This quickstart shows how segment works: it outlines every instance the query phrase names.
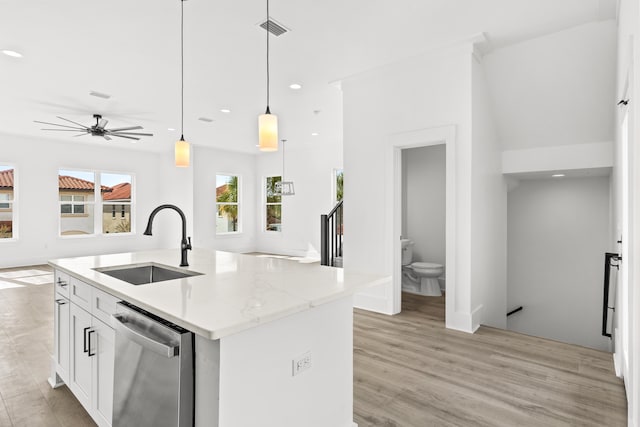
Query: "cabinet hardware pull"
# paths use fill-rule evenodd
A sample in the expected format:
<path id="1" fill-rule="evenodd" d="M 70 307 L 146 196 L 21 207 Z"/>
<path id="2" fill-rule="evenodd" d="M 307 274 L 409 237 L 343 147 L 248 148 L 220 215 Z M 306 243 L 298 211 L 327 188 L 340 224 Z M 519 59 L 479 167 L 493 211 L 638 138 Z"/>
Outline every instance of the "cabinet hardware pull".
<path id="1" fill-rule="evenodd" d="M 91 353 L 91 334 L 95 332 L 95 330 L 90 330 L 88 333 L 88 357 L 95 356 L 96 353 Z"/>
<path id="2" fill-rule="evenodd" d="M 86 327 L 84 328 L 83 347 L 83 351 L 84 353 L 88 353 L 87 342 L 87 331 L 92 327 Z"/>
<path id="3" fill-rule="evenodd" d="M 54 301 L 59 305 L 63 305 L 67 303 L 66 300 L 62 299 L 58 299 Z"/>
<path id="4" fill-rule="evenodd" d="M 57 284 L 62 287 L 65 287 L 69 284 L 65 281 L 62 281 L 59 277 L 57 283 Z"/>

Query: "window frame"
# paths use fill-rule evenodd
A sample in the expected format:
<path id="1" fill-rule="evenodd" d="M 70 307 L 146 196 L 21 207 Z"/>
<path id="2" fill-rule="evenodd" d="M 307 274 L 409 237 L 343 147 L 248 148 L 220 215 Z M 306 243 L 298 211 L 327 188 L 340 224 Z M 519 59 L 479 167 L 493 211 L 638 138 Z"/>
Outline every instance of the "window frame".
<path id="1" fill-rule="evenodd" d="M 237 173 L 218 172 L 215 174 L 214 189 L 214 193 L 216 192 L 218 176 L 233 177 L 237 177 L 237 195 L 236 202 L 218 202 L 216 193 L 214 197 L 214 211 L 216 220 L 215 229 L 215 236 L 229 236 L 238 235 L 243 233 L 243 213 L 242 204 L 243 193 L 244 193 L 242 184 L 243 180 L 241 175 Z M 237 231 L 218 232 L 217 228 L 218 210 L 219 205 L 237 206 Z"/>
<path id="2" fill-rule="evenodd" d="M 262 226 L 262 232 L 268 234 L 281 235 L 282 231 L 283 218 L 282 211 L 282 195 L 278 196 L 280 197 L 280 202 L 268 202 L 267 187 L 267 183 L 269 178 L 280 178 L 280 182 L 282 182 L 282 175 L 268 175 L 262 178 L 262 188 L 263 200 L 262 219 L 263 217 Z M 280 205 L 280 225 L 277 230 L 269 230 L 267 222 L 267 210 L 268 206 L 275 206 Z"/>
<path id="3" fill-rule="evenodd" d="M 64 203 L 60 200 L 61 192 L 58 186 L 58 238 L 65 239 L 70 239 L 100 237 L 129 236 L 136 234 L 135 225 L 136 185 L 136 177 L 134 173 L 122 171 L 114 171 L 95 169 L 87 169 L 63 167 L 58 167 L 57 180 L 60 175 L 60 171 L 93 173 L 94 177 L 94 188 L 93 193 L 86 192 L 86 195 L 93 194 L 95 200 L 91 201 L 76 202 Z M 62 218 L 68 218 L 89 217 L 89 213 L 77 213 L 71 213 L 63 214 L 61 211 L 63 204 L 93 206 L 93 233 L 62 235 Z M 110 202 L 102 200 L 102 174 L 124 175 L 130 177 L 131 192 L 129 203 L 123 203 L 122 201 Z M 130 206 L 130 232 L 124 232 L 108 233 L 103 226 L 103 218 L 105 214 L 104 210 L 105 206 L 112 206 L 116 207 L 120 205 Z M 111 219 L 121 219 L 117 214 L 116 217 Z M 72 191 L 64 191 L 68 193 L 72 193 Z M 111 216 L 111 211 L 107 213 Z"/>
<path id="4" fill-rule="evenodd" d="M 0 238 L 0 244 L 5 243 L 16 242 L 19 237 L 19 217 L 18 212 L 19 202 L 19 174 L 16 165 L 8 162 L 6 163 L 0 163 L 0 166 L 6 167 L 6 170 L 13 170 L 13 181 L 12 198 L 7 200 L 0 201 L 0 204 L 8 205 L 8 208 L 0 208 L 0 212 L 3 213 L 11 212 L 11 237 L 5 238 Z M 3 194 L 9 194 L 9 192 L 3 192 Z"/>

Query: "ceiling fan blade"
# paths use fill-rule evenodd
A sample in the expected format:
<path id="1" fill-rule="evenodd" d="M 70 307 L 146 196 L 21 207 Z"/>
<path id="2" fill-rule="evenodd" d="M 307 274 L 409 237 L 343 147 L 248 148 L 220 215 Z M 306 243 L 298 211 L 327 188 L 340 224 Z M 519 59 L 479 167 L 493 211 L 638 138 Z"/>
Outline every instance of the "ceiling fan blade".
<path id="1" fill-rule="evenodd" d="M 153 134 L 149 133 L 145 133 L 127 132 L 109 132 L 110 135 L 126 135 L 145 136 L 153 136 Z"/>
<path id="2" fill-rule="evenodd" d="M 108 122 L 108 120 L 104 119 L 100 119 L 99 121 L 98 128 L 104 129 L 106 125 Z"/>
<path id="3" fill-rule="evenodd" d="M 124 135 L 122 135 L 115 133 L 117 134 L 111 134 L 111 136 L 130 139 L 136 140 L 140 140 L 140 138 L 133 137 Z"/>
<path id="4" fill-rule="evenodd" d="M 62 131 L 73 132 L 77 132 L 81 130 L 82 129 L 52 129 L 42 128 L 39 130 L 54 131 Z"/>
<path id="5" fill-rule="evenodd" d="M 81 124 L 68 119 L 64 118 L 60 116 L 55 116 L 58 118 L 62 120 L 64 120 L 75 124 L 84 128 L 86 128 L 86 126 Z"/>
<path id="6" fill-rule="evenodd" d="M 113 139 L 111 138 L 107 135 L 103 135 L 103 137 L 104 139 L 109 141 L 109 140 Z"/>
<path id="7" fill-rule="evenodd" d="M 143 127 L 141 126 L 133 126 L 129 127 L 117 128 L 111 129 L 107 129 L 111 132 L 116 132 L 130 130 L 143 129 Z"/>
<path id="8" fill-rule="evenodd" d="M 74 137 L 76 137 L 83 136 L 88 134 L 88 131 L 87 133 L 77 134 L 79 135 L 74 135 Z"/>
<path id="9" fill-rule="evenodd" d="M 34 120 L 34 122 L 44 124 L 57 126 L 64 127 L 72 129 L 79 129 L 83 130 L 87 128 L 85 127 L 80 128 L 76 127 L 73 127 L 66 125 L 59 124 L 47 122 L 40 121 Z"/>

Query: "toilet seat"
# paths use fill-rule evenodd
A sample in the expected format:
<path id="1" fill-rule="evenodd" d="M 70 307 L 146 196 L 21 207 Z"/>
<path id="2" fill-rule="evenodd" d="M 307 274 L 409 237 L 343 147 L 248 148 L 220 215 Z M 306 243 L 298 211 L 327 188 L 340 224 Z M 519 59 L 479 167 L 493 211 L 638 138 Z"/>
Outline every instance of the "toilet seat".
<path id="1" fill-rule="evenodd" d="M 415 262 L 411 264 L 412 267 L 420 269 L 436 269 L 443 268 L 443 265 L 435 263 L 421 262 Z"/>

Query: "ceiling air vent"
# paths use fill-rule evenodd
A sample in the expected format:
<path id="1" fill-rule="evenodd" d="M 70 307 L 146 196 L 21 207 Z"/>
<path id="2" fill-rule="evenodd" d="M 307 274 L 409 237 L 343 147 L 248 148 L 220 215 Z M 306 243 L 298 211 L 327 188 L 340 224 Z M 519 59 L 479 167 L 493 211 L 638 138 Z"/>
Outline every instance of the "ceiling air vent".
<path id="1" fill-rule="evenodd" d="M 259 24 L 260 27 L 268 31 L 272 34 L 276 36 L 279 36 L 286 33 L 290 31 L 285 27 L 274 20 L 270 18 L 268 21 L 265 21 Z"/>

